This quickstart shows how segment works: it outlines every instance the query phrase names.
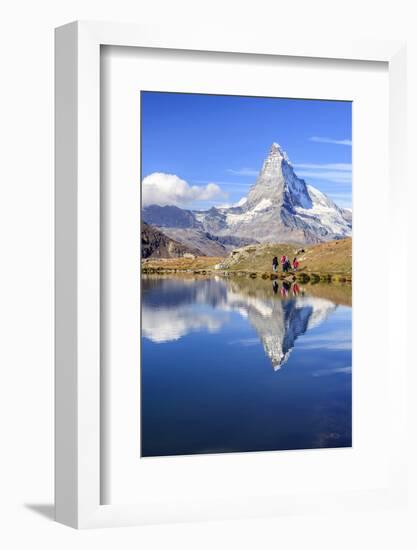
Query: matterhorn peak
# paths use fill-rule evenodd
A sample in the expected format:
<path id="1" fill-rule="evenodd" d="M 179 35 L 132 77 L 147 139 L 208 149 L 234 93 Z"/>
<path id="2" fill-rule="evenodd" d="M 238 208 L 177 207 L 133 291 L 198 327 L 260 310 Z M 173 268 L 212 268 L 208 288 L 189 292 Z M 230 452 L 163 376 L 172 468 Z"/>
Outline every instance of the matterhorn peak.
<path id="1" fill-rule="evenodd" d="M 255 239 L 261 242 L 284 242 L 311 243 L 347 237 L 351 235 L 352 217 L 351 213 L 335 205 L 332 200 L 323 193 L 309 185 L 302 178 L 298 177 L 285 152 L 279 143 L 273 142 L 270 146 L 257 177 L 245 198 L 231 206 L 213 207 L 209 210 L 181 213 L 181 209 L 173 207 L 180 211 L 172 227 L 186 229 L 185 218 L 190 229 L 199 229 L 208 234 L 224 237 L 234 237 Z M 155 225 L 155 217 L 151 216 L 144 220 Z M 179 239 L 179 233 L 171 233 L 174 239 Z M 161 215 L 166 227 L 166 214 Z"/>
<path id="2" fill-rule="evenodd" d="M 282 160 L 283 159 L 288 163 L 290 164 L 290 162 L 287 154 L 282 148 L 279 143 L 275 142 L 273 142 L 270 148 L 269 157 L 277 157 L 281 159 Z"/>
<path id="3" fill-rule="evenodd" d="M 267 177 L 275 176 L 282 171 L 283 165 L 284 163 L 292 167 L 287 154 L 277 142 L 273 142 L 271 146 L 267 157 L 265 158 L 260 175 L 264 174 L 263 175 Z"/>
<path id="4" fill-rule="evenodd" d="M 282 149 L 278 143 L 273 143 L 271 146 L 268 154 L 264 161 L 260 174 L 260 176 L 272 177 L 277 175 L 281 170 L 282 161 L 284 160 L 284 153 Z"/>
<path id="5" fill-rule="evenodd" d="M 245 206 L 246 211 L 263 200 L 281 206 L 285 201 L 291 204 L 301 205 L 300 197 L 303 205 L 309 206 L 311 202 L 304 182 L 296 177 L 291 166 L 288 161 L 288 157 L 279 144 L 275 141 L 271 146 L 267 156 L 264 161 L 258 177 L 255 183 L 250 190 L 248 196 L 248 200 Z"/>
<path id="6" fill-rule="evenodd" d="M 275 142 L 271 145 L 267 159 L 268 158 L 277 158 L 281 159 L 284 158 L 284 153 L 281 147 L 278 143 Z"/>

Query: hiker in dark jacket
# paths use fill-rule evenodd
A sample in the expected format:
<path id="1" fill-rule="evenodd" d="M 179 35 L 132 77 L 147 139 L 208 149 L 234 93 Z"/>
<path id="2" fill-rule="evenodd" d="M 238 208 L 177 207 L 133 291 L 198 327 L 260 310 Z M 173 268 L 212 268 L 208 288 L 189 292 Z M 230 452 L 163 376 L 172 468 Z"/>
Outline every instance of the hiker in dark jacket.
<path id="1" fill-rule="evenodd" d="M 277 272 L 278 268 L 278 258 L 275 256 L 272 261 L 272 265 L 274 273 L 275 272 Z"/>

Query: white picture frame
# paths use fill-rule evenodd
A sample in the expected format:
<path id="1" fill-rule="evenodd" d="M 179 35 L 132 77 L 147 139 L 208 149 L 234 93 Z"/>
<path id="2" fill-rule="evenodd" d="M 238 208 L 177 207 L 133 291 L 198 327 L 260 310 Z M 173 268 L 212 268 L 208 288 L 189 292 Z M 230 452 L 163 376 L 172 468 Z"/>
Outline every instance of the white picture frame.
<path id="1" fill-rule="evenodd" d="M 160 521 L 157 510 L 150 501 L 147 511 L 133 504 L 101 505 L 101 425 L 100 374 L 101 297 L 100 212 L 100 49 L 102 45 L 214 52 L 220 52 L 342 60 L 379 61 L 389 63 L 390 187 L 392 191 L 392 212 L 396 235 L 402 238 L 406 235 L 406 225 L 400 214 L 400 199 L 406 187 L 404 167 L 406 110 L 405 105 L 405 43 L 384 41 L 334 42 L 296 38 L 292 43 L 280 38 L 253 34 L 249 37 L 238 29 L 218 30 L 213 36 L 212 29 L 192 28 L 180 34 L 173 29 L 109 23 L 74 22 L 56 29 L 56 361 L 56 520 L 76 528 L 128 525 Z M 248 507 L 235 507 L 233 511 L 222 505 L 202 507 L 197 514 L 187 513 L 187 507 L 178 507 L 172 502 L 161 516 L 164 521 L 261 515 L 313 510 L 331 507 L 343 510 L 349 507 L 372 506 L 378 501 L 384 505 L 394 505 L 403 501 L 407 482 L 403 466 L 404 452 L 400 444 L 392 467 L 393 473 L 384 494 L 372 490 L 360 494 L 320 495 L 313 494 L 301 500 L 295 493 L 281 502 L 259 501 Z M 399 424 L 405 423 L 405 409 L 403 403 L 407 358 L 405 344 L 398 356 L 398 376 L 391 395 Z"/>

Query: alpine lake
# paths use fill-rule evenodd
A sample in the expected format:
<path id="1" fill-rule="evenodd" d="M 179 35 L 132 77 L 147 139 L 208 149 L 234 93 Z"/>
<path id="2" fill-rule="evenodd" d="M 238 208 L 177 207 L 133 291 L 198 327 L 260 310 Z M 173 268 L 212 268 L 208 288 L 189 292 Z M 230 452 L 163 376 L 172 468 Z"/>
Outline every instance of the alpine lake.
<path id="1" fill-rule="evenodd" d="M 348 447 L 352 446 L 352 340 L 351 285 L 347 283 L 306 283 L 243 278 L 142 275 L 141 284 L 141 457 L 260 451 L 272 451 Z"/>

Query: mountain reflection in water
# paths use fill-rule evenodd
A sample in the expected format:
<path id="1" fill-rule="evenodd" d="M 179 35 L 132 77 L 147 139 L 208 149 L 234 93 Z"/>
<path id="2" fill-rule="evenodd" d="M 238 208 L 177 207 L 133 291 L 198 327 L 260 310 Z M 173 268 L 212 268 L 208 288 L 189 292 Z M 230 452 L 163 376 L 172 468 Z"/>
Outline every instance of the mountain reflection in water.
<path id="1" fill-rule="evenodd" d="M 347 304 L 350 299 L 350 287 L 333 288 L 332 299 L 325 297 L 327 291 L 318 285 L 307 287 L 294 283 L 271 281 L 255 281 L 244 279 L 227 280 L 218 278 L 214 279 L 193 279 L 159 278 L 143 277 L 142 282 L 142 335 L 155 343 L 164 343 L 181 339 L 188 334 L 195 331 L 218 332 L 228 322 L 231 312 L 236 312 L 248 321 L 255 330 L 266 354 L 270 360 L 274 371 L 280 369 L 288 360 L 298 338 L 327 319 L 330 314 L 337 308 L 337 303 Z"/>
<path id="2" fill-rule="evenodd" d="M 266 280 L 241 278 L 225 279 L 158 277 L 142 278 L 141 402 L 141 457 L 213 453 L 344 447 L 351 447 L 352 435 L 351 412 L 351 287 L 342 285 L 322 284 L 304 286 Z"/>

